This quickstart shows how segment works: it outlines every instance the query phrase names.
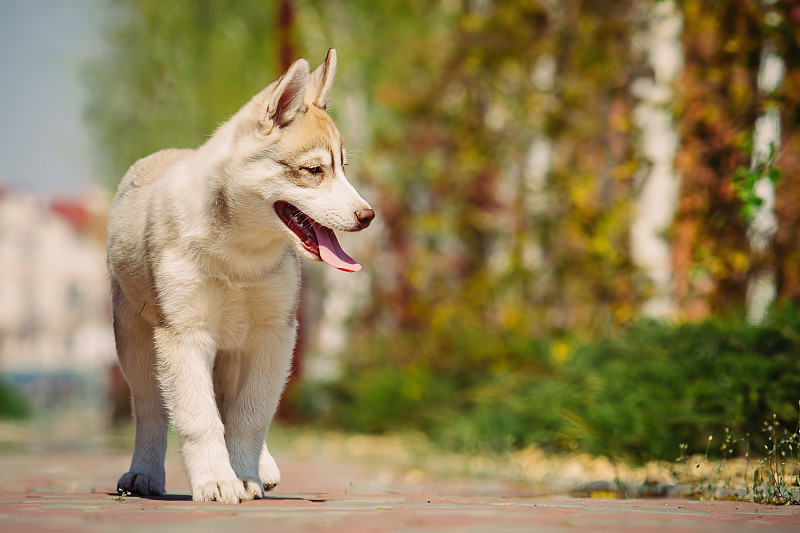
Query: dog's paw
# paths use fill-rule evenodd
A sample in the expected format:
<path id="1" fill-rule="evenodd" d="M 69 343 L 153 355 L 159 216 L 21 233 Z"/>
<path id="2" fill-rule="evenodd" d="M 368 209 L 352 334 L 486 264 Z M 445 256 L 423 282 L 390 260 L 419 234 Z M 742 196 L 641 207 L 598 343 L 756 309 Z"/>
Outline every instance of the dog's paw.
<path id="1" fill-rule="evenodd" d="M 263 484 L 264 491 L 269 491 L 275 488 L 281 481 L 280 471 L 274 459 L 268 452 L 264 451 L 261 455 L 259 463 L 259 476 Z"/>
<path id="2" fill-rule="evenodd" d="M 160 496 L 165 494 L 164 482 L 152 475 L 143 473 L 127 472 L 118 480 L 117 487 L 118 492 L 126 492 L 130 494 L 135 494 L 143 496 Z"/>
<path id="3" fill-rule="evenodd" d="M 260 499 L 264 497 L 264 489 L 261 482 L 257 482 L 248 480 L 243 481 L 245 495 L 244 499 L 247 500 L 256 499 Z"/>
<path id="4" fill-rule="evenodd" d="M 244 485 L 241 480 L 236 479 L 229 481 L 209 481 L 193 486 L 193 492 L 192 497 L 194 501 L 200 502 L 215 501 L 230 504 L 237 504 L 246 499 L 251 499 L 246 497 Z"/>

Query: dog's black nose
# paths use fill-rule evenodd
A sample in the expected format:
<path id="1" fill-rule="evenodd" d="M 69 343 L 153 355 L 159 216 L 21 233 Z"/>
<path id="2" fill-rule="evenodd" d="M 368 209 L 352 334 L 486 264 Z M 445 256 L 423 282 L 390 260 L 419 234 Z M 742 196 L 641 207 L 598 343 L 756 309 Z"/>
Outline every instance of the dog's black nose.
<path id="1" fill-rule="evenodd" d="M 359 229 L 363 229 L 369 226 L 371 222 L 375 217 L 375 213 L 373 209 L 362 209 L 355 212 L 356 217 L 359 225 Z"/>

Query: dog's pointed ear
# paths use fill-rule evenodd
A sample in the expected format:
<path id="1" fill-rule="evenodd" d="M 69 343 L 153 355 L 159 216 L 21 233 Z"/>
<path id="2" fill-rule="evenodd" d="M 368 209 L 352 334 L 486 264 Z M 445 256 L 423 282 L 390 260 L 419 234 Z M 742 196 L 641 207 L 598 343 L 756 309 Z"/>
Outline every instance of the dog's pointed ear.
<path id="1" fill-rule="evenodd" d="M 268 134 L 275 127 L 283 127 L 289 124 L 300 114 L 305 111 L 305 105 L 303 101 L 309 79 L 309 63 L 304 59 L 298 59 L 290 67 L 284 75 L 270 87 L 274 87 L 270 93 L 269 87 L 264 92 L 265 96 L 256 107 L 259 130 L 264 134 Z"/>
<path id="2" fill-rule="evenodd" d="M 322 109 L 326 109 L 328 93 L 332 87 L 337 65 L 337 57 L 336 50 L 332 48 L 328 52 L 325 61 L 311 73 L 304 100 L 307 106 L 313 105 Z"/>

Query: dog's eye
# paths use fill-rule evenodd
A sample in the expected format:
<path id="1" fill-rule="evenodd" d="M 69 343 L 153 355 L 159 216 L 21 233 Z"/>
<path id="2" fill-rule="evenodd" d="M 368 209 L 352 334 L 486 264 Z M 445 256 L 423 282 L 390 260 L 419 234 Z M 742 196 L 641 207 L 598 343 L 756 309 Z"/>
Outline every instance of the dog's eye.
<path id="1" fill-rule="evenodd" d="M 303 169 L 312 174 L 317 175 L 323 174 L 323 170 L 322 167 L 316 166 L 313 167 L 303 167 L 305 168 Z"/>

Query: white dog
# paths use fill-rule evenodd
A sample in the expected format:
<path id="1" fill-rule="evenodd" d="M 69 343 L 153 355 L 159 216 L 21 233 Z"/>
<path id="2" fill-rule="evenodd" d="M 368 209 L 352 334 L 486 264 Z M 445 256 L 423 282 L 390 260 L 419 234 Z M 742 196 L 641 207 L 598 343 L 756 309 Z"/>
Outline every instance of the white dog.
<path id="1" fill-rule="evenodd" d="M 196 502 L 214 500 L 230 503 L 260 497 L 280 481 L 280 473 L 265 444 L 265 436 L 289 374 L 295 337 L 300 275 L 298 256 L 353 272 L 361 267 L 340 248 L 334 230 L 357 231 L 367 227 L 375 216 L 370 206 L 351 186 L 345 175 L 346 156 L 338 130 L 325 110 L 336 67 L 336 50 L 330 50 L 324 63 L 310 74 L 307 61 L 298 59 L 283 76 L 259 93 L 197 150 L 163 150 L 136 162 L 121 181 L 109 216 L 107 249 L 112 291 L 114 330 L 120 364 L 132 391 L 136 433 L 131 469 L 119 479 L 118 489 L 143 495 L 164 495 L 167 430 L 171 418 Z"/>

